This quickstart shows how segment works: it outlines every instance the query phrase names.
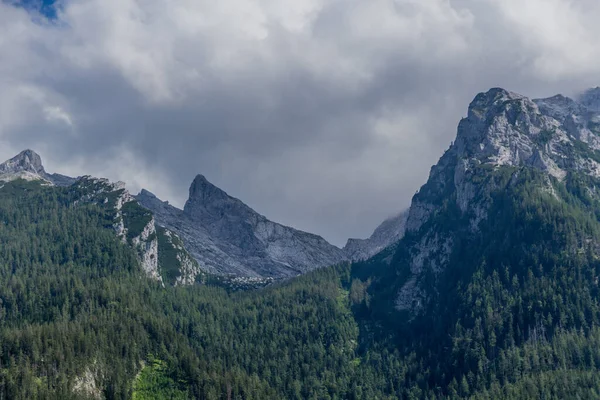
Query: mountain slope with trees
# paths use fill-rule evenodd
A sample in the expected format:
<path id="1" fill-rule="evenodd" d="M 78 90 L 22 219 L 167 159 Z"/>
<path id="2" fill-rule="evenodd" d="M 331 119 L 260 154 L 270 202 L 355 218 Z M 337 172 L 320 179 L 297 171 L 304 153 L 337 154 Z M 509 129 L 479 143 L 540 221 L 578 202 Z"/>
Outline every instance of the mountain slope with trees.
<path id="1" fill-rule="evenodd" d="M 552 98 L 535 102 L 498 88 L 477 96 L 459 127 L 457 139 L 432 170 L 429 180 L 413 198 L 402 240 L 366 261 L 319 269 L 297 278 L 252 291 L 235 291 L 212 285 L 170 286 L 148 277 L 138 250 L 127 236 L 115 235 L 115 208 L 111 201 L 81 201 L 94 185 L 51 186 L 39 181 L 13 180 L 0 187 L 0 398 L 114 399 L 177 398 L 231 399 L 506 399 L 597 399 L 600 393 L 600 180 L 597 141 L 589 133 L 594 121 L 593 110 L 570 106 L 565 112 L 585 114 L 574 127 L 556 107 L 566 103 Z M 124 210 L 123 225 L 133 238 L 147 223 L 143 210 Z M 163 276 L 178 279 L 167 267 Z M 143 218 L 126 220 L 140 211 Z"/>

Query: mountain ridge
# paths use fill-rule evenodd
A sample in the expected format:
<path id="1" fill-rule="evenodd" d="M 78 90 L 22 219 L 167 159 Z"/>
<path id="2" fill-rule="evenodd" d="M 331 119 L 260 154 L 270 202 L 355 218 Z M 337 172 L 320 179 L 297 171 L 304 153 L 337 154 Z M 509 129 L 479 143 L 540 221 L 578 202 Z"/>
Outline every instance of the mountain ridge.
<path id="1" fill-rule="evenodd" d="M 141 191 L 137 197 L 138 201 L 157 215 L 158 222 L 179 234 L 190 251 L 206 271 L 223 275 L 235 275 L 259 278 L 285 278 L 297 275 L 312 269 L 335 264 L 346 259 L 342 250 L 330 244 L 320 236 L 273 222 L 255 211 L 240 200 L 230 196 L 226 192 L 209 182 L 203 175 L 198 174 L 190 186 L 189 197 L 182 210 L 163 202 L 147 190 Z"/>
<path id="2" fill-rule="evenodd" d="M 364 240 L 350 240 L 347 246 L 342 249 L 330 244 L 320 236 L 274 222 L 255 211 L 240 200 L 230 196 L 224 191 L 208 181 L 204 175 L 198 173 L 190 186 L 188 199 L 181 210 L 159 199 L 152 193 L 143 188 L 137 196 L 130 195 L 124 182 L 111 183 L 106 179 L 87 176 L 73 178 L 46 172 L 40 156 L 32 150 L 27 149 L 0 165 L 0 181 L 8 182 L 16 179 L 39 180 L 49 185 L 86 187 L 91 191 L 85 198 L 102 200 L 96 197 L 118 192 L 114 205 L 116 214 L 115 233 L 122 238 L 128 234 L 123 222 L 121 207 L 136 201 L 154 214 L 147 222 L 147 231 L 141 231 L 145 237 L 152 238 L 156 233 L 155 225 L 165 228 L 181 240 L 185 249 L 193 256 L 195 267 L 187 261 L 179 282 L 192 283 L 204 273 L 255 279 L 279 279 L 292 277 L 314 269 L 352 260 L 365 259 L 398 240 L 404 230 L 404 221 L 393 219 L 384 221 L 371 238 Z M 146 272 L 154 279 L 162 279 L 157 262 L 158 254 L 156 239 L 152 240 L 147 251 L 139 253 Z M 187 260 L 186 255 L 179 257 Z"/>

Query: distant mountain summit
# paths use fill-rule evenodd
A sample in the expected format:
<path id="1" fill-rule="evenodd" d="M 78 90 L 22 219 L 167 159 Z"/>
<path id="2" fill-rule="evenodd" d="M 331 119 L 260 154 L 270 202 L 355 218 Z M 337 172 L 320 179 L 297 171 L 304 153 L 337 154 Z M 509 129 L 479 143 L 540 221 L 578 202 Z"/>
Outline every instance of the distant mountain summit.
<path id="1" fill-rule="evenodd" d="M 194 209 L 200 207 L 206 209 L 221 209 L 225 203 L 229 204 L 235 207 L 242 209 L 251 210 L 247 206 L 237 199 L 229 196 L 226 192 L 209 182 L 204 175 L 198 174 L 193 181 L 189 189 L 189 197 L 184 209 L 184 210 L 189 209 L 191 213 Z"/>
<path id="2" fill-rule="evenodd" d="M 356 261 L 365 260 L 373 256 L 402 239 L 405 232 L 408 213 L 409 212 L 405 211 L 397 215 L 389 218 L 379 225 L 368 239 L 348 239 L 347 243 L 343 249 L 350 260 Z"/>
<path id="3" fill-rule="evenodd" d="M 231 196 L 211 183 L 202 175 L 197 175 L 189 188 L 189 197 L 182 211 L 159 199 L 150 192 L 143 190 L 135 198 L 156 216 L 157 223 L 177 233 L 182 239 L 186 247 L 205 271 L 221 275 L 233 275 L 254 278 L 283 278 L 295 276 L 316 268 L 332 265 L 346 259 L 344 251 L 329 243 L 320 236 L 308 233 L 270 221 L 239 200 Z"/>
<path id="4" fill-rule="evenodd" d="M 43 180 L 55 185 L 62 186 L 67 186 L 75 182 L 77 179 L 58 174 L 48 174 L 45 170 L 43 166 L 41 157 L 33 150 L 28 149 L 21 152 L 17 155 L 4 163 L 0 164 L 0 181 L 11 181 L 16 179 L 33 180 Z"/>

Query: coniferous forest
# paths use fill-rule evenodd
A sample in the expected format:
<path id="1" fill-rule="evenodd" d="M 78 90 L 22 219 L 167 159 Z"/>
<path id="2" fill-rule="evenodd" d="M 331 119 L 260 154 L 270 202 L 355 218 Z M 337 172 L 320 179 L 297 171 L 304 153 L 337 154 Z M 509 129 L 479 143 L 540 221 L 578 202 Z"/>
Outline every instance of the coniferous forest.
<path id="1" fill-rule="evenodd" d="M 73 399 L 94 397 L 112 399 L 375 399 L 468 398 L 591 399 L 600 397 L 600 287 L 600 260 L 584 244 L 600 235 L 597 203 L 584 188 L 596 184 L 574 174 L 565 182 L 553 181 L 554 193 L 541 190 L 547 178 L 535 170 L 506 168 L 490 172 L 482 168 L 479 178 L 493 189 L 486 193 L 492 205 L 487 222 L 482 223 L 481 236 L 465 234 L 462 214 L 448 201 L 430 222 L 440 232 L 451 232 L 456 239 L 451 256 L 451 266 L 439 281 L 432 281 L 432 299 L 421 316 L 412 316 L 393 307 L 394 290 L 406 279 L 407 248 L 418 239 L 419 232 L 410 233 L 395 247 L 368 261 L 329 267 L 255 291 L 233 291 L 224 285 L 165 286 L 144 277 L 134 251 L 113 233 L 113 215 L 100 204 L 79 202 L 80 194 L 70 189 L 17 180 L 0 188 L 0 399 Z M 418 195 L 428 196 L 427 186 Z"/>

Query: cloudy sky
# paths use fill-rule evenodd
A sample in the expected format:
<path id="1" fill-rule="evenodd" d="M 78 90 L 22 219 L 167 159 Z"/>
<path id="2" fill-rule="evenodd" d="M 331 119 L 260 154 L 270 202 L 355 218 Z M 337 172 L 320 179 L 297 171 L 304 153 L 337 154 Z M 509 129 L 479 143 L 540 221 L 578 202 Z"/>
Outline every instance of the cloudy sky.
<path id="1" fill-rule="evenodd" d="M 569 95 L 600 84 L 600 3 L 596 0 L 97 0 L 65 0 L 55 5 L 13 0 L 0 0 L 0 158 L 5 160 L 24 148 L 33 148 L 43 156 L 48 171 L 75 175 L 88 174 L 126 181 L 133 192 L 143 187 L 181 207 L 192 179 L 198 173 L 273 220 L 322 235 L 339 246 L 349 237 L 365 237 L 386 217 L 407 207 L 414 192 L 424 183 L 429 170 L 454 138 L 457 124 L 475 93 L 499 86 L 534 97 L 563 93 Z"/>

